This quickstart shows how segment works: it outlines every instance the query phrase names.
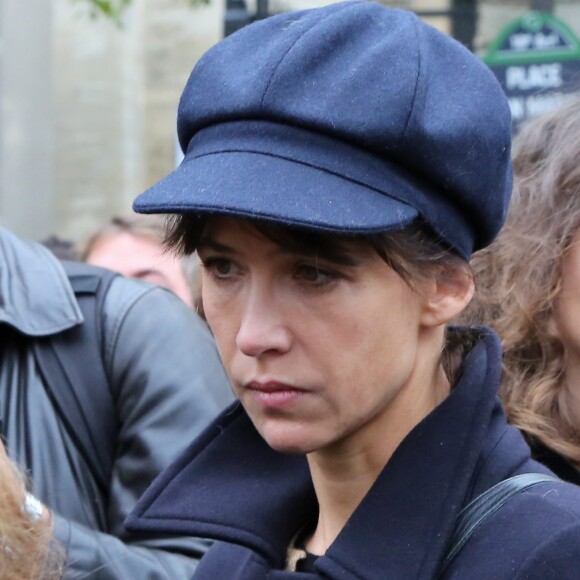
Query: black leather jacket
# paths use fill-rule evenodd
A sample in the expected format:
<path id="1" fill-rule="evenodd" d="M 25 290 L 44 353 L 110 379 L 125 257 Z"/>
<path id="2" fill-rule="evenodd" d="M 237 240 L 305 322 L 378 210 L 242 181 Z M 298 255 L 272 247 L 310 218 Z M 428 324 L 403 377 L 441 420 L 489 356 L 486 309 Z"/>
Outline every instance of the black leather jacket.
<path id="1" fill-rule="evenodd" d="M 30 472 L 32 492 L 51 509 L 55 523 L 55 533 L 67 552 L 66 578 L 133 579 L 190 578 L 203 545 L 199 541 L 156 534 L 134 536 L 125 530 L 123 522 L 148 484 L 207 424 L 233 398 L 210 333 L 202 321 L 169 291 L 144 283 L 119 277 L 113 281 L 106 299 L 103 315 L 105 335 L 104 361 L 116 406 L 120 426 L 116 458 L 110 483 L 108 504 L 96 502 L 97 487 L 78 450 L 61 423 L 48 395 L 27 342 L 0 340 L 0 416 L 9 454 Z M 41 245 L 24 242 L 0 227 L 0 325 L 10 325 L 26 336 L 47 336 L 81 323 L 82 316 L 67 278 L 59 262 Z"/>

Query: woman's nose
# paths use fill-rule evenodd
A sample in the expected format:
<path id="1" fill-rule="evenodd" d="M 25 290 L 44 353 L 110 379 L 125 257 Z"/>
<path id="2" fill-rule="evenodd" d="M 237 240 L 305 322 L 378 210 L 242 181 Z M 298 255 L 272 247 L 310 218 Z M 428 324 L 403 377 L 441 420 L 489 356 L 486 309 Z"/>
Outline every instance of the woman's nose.
<path id="1" fill-rule="evenodd" d="M 277 303 L 272 293 L 255 292 L 247 299 L 236 338 L 238 349 L 245 355 L 258 358 L 266 353 L 277 353 L 281 354 L 289 350 L 291 343 L 291 335 L 284 312 Z"/>

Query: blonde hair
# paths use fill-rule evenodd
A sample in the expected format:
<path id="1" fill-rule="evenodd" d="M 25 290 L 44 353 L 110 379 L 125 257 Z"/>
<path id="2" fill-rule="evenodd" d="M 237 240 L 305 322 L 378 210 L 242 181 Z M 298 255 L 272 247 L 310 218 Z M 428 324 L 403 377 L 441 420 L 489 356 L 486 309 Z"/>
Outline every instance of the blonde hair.
<path id="1" fill-rule="evenodd" d="M 0 454 L 0 577 L 4 580 L 35 580 L 39 578 L 46 580 L 55 580 L 61 577 L 64 553 L 61 547 L 53 539 L 51 526 L 41 522 L 33 522 L 22 508 L 25 491 L 25 485 L 20 471 L 8 458 L 2 448 Z"/>
<path id="2" fill-rule="evenodd" d="M 566 353 L 553 321 L 553 308 L 561 289 L 563 259 L 580 224 L 580 99 L 576 99 L 567 106 L 532 120 L 523 129 L 516 140 L 514 150 L 514 192 L 506 224 L 498 238 L 490 247 L 476 254 L 472 263 L 477 289 L 475 299 L 463 319 L 490 325 L 500 334 L 504 351 L 501 393 L 510 421 L 525 432 L 532 443 L 537 440 L 568 459 L 576 468 L 580 468 L 580 418 L 573 415 L 565 380 Z"/>

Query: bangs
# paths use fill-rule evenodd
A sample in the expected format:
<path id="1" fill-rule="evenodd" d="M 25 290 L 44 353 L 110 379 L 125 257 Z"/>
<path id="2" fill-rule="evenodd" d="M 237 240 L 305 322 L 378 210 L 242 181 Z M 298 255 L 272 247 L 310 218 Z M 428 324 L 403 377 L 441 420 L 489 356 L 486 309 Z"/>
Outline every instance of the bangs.
<path id="1" fill-rule="evenodd" d="M 251 220 L 246 219 L 241 220 L 262 236 L 290 253 L 307 256 L 316 256 L 341 265 L 352 265 L 353 261 L 349 256 L 352 252 L 350 247 L 354 241 L 362 244 L 371 245 L 368 236 L 355 235 L 351 236 L 281 224 L 263 220 Z M 166 246 L 179 254 L 188 255 L 195 252 L 205 233 L 210 216 L 194 215 L 179 215 L 170 217 L 167 222 L 167 232 L 165 238 Z"/>
<path id="2" fill-rule="evenodd" d="M 357 243 L 370 247 L 411 287 L 414 279 L 426 278 L 434 275 L 435 271 L 444 261 L 448 266 L 457 261 L 464 262 L 442 240 L 433 234 L 431 230 L 421 219 L 399 230 L 394 230 L 372 234 L 359 234 L 347 235 L 281 224 L 269 221 L 244 219 L 243 221 L 265 238 L 291 253 L 307 256 L 316 256 L 334 263 L 345 265 L 353 265 L 352 243 Z M 210 216 L 202 214 L 183 214 L 170 216 L 167 220 L 167 227 L 164 241 L 168 248 L 182 255 L 189 255 L 195 252 L 204 235 Z"/>

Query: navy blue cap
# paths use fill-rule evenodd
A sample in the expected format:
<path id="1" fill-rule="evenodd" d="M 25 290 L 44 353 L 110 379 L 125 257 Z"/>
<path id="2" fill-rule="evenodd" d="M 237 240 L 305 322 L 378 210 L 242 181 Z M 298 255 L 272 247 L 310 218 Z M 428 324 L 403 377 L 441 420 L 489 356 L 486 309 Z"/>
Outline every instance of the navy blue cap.
<path id="1" fill-rule="evenodd" d="M 217 44 L 202 57 L 194 69 L 181 98 L 178 114 L 178 136 L 186 157 L 176 170 L 137 198 L 133 209 L 143 213 L 214 213 L 256 218 L 340 233 L 371 233 L 401 228 L 421 216 L 439 236 L 465 258 L 491 242 L 503 224 L 511 191 L 512 174 L 510 158 L 511 122 L 508 104 L 493 74 L 462 45 L 419 20 L 414 14 L 371 2 L 345 2 L 318 9 L 278 15 L 252 24 Z"/>

